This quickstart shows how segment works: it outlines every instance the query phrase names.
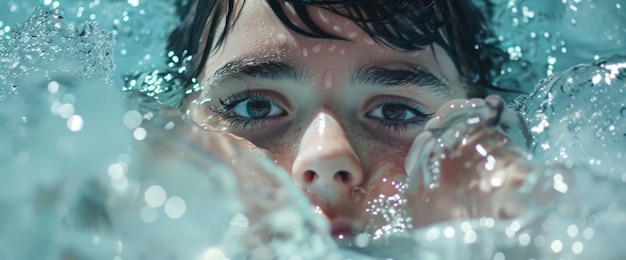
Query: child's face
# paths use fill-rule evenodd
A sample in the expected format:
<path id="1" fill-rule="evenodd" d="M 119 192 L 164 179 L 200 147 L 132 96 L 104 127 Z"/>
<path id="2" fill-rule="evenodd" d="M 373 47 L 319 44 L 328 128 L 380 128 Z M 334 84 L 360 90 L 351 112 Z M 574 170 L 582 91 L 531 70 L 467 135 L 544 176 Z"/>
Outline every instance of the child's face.
<path id="1" fill-rule="evenodd" d="M 199 105 L 189 104 L 192 119 L 198 123 L 221 129 L 245 138 L 268 151 L 277 163 L 292 173 L 294 180 L 330 220 L 335 234 L 350 235 L 351 231 L 361 231 L 367 224 L 386 222 L 372 211 L 377 199 L 398 194 L 398 189 L 405 180 L 405 158 L 414 138 L 421 132 L 430 115 L 451 99 L 467 97 L 460 76 L 452 61 L 443 49 L 436 45 L 417 52 L 401 52 L 392 50 L 375 42 L 352 22 L 322 10 L 312 10 L 312 19 L 324 29 L 349 41 L 308 38 L 291 31 L 284 26 L 263 1 L 247 1 L 222 46 L 211 56 L 199 78 L 200 83 L 205 87 L 201 94 L 190 98 L 200 100 Z"/>

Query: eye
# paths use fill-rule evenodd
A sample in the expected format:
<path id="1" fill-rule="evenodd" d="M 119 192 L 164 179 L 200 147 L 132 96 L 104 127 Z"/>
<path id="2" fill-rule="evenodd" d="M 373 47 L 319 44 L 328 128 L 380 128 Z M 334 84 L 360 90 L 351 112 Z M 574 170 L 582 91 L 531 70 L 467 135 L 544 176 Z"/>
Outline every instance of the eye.
<path id="1" fill-rule="evenodd" d="M 235 105 L 232 109 L 232 112 L 237 116 L 244 118 L 250 118 L 254 119 L 271 117 L 280 115 L 285 113 L 285 111 L 277 105 L 270 101 L 262 98 L 251 98 L 253 99 L 244 100 Z"/>
<path id="2" fill-rule="evenodd" d="M 422 116 L 424 118 L 429 116 L 415 108 L 405 104 L 397 103 L 386 103 L 381 105 L 380 105 L 375 108 L 367 113 L 366 115 L 371 118 L 380 119 L 384 120 L 398 123 L 403 122 L 409 122 L 414 120 L 418 118 L 418 116 Z"/>
<path id="3" fill-rule="evenodd" d="M 248 91 L 237 93 L 223 100 L 219 99 L 220 105 L 211 107 L 210 108 L 213 112 L 218 114 L 221 119 L 231 127 L 236 130 L 247 131 L 254 128 L 261 128 L 279 120 L 288 114 L 287 110 L 282 106 L 278 104 L 285 104 L 284 99 L 277 93 L 269 91 Z"/>

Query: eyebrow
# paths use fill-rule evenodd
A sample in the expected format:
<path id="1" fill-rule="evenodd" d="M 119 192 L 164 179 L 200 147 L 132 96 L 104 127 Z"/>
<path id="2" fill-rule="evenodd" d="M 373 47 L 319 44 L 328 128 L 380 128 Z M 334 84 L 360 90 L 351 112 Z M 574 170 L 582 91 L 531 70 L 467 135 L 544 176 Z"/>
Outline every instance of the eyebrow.
<path id="1" fill-rule="evenodd" d="M 406 65 L 406 68 L 365 67 L 357 69 L 352 75 L 352 82 L 356 85 L 371 85 L 387 87 L 394 87 L 413 86 L 421 88 L 434 93 L 446 93 L 450 90 L 448 85 L 427 70 L 411 65 Z"/>
<path id="2" fill-rule="evenodd" d="M 207 80 L 210 82 L 215 84 L 226 80 L 235 79 L 240 79 L 246 77 L 270 79 L 270 80 L 285 79 L 301 80 L 303 76 L 303 72 L 300 70 L 286 63 L 271 59 L 263 58 L 248 58 L 244 59 L 238 59 L 229 62 L 215 71 L 215 73 Z"/>
<path id="3" fill-rule="evenodd" d="M 361 67 L 352 72 L 351 83 L 355 85 L 370 85 L 386 87 L 399 87 L 412 86 L 420 88 L 433 93 L 445 94 L 450 91 L 449 86 L 427 70 L 411 64 L 401 63 L 402 67 L 395 67 L 391 68 L 376 66 Z M 305 74 L 302 70 L 274 58 L 257 57 L 238 59 L 229 62 L 215 71 L 215 72 L 208 80 L 211 84 L 218 85 L 224 81 L 247 77 L 273 80 L 286 79 L 290 79 L 301 82 L 306 81 Z"/>

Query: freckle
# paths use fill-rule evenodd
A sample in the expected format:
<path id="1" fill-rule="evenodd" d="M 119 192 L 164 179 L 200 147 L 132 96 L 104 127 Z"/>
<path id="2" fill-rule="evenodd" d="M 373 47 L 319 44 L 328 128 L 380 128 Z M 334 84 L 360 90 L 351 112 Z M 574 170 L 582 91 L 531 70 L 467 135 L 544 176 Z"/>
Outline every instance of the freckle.
<path id="1" fill-rule="evenodd" d="M 340 32 L 341 31 L 341 27 L 337 25 L 335 25 L 334 27 L 333 25 L 333 30 L 337 32 Z"/>
<path id="2" fill-rule="evenodd" d="M 366 35 L 366 36 L 363 37 L 363 41 L 367 44 L 372 45 L 374 44 L 374 40 L 370 37 Z"/>
<path id="3" fill-rule="evenodd" d="M 353 39 L 357 37 L 358 36 L 358 32 L 356 31 L 350 30 L 352 31 L 348 31 L 347 34 L 348 38 Z"/>
<path id="4" fill-rule="evenodd" d="M 305 48 L 304 47 L 302 53 L 304 57 L 308 57 L 308 50 Z"/>
<path id="5" fill-rule="evenodd" d="M 312 47 L 312 51 L 315 53 L 318 53 L 321 49 L 321 44 L 317 44 Z"/>
<path id="6" fill-rule="evenodd" d="M 323 84 L 325 89 L 329 89 L 331 88 L 333 83 L 332 80 L 332 73 L 329 71 L 328 70 L 324 76 L 324 80 Z"/>
<path id="7" fill-rule="evenodd" d="M 328 50 L 329 52 L 333 52 L 335 50 L 336 46 L 335 44 L 334 44 L 330 46 Z"/>

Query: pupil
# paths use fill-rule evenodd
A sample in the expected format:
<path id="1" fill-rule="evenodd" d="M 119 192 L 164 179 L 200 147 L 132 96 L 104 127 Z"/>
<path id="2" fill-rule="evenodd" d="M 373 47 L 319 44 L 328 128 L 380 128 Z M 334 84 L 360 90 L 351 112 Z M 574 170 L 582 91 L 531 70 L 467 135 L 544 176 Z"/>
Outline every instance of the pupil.
<path id="1" fill-rule="evenodd" d="M 262 100 L 252 100 L 247 103 L 247 105 L 246 109 L 251 118 L 257 118 L 264 117 L 268 115 L 270 111 L 271 105 L 268 101 Z"/>
<path id="2" fill-rule="evenodd" d="M 384 118 L 388 120 L 399 121 L 403 120 L 405 118 L 407 111 L 406 106 L 398 104 L 385 104 L 382 108 L 381 107 Z"/>

